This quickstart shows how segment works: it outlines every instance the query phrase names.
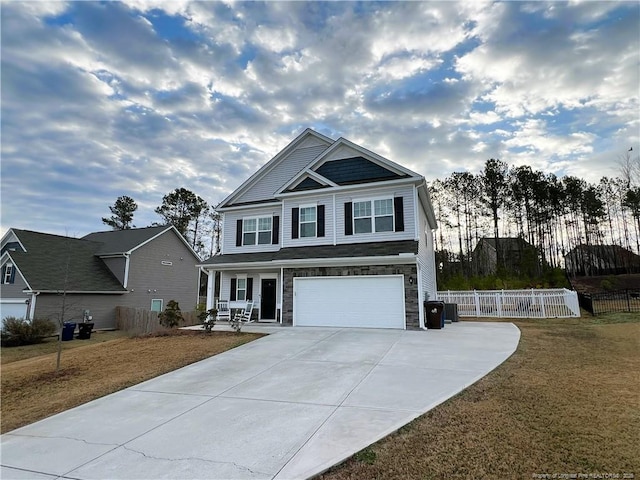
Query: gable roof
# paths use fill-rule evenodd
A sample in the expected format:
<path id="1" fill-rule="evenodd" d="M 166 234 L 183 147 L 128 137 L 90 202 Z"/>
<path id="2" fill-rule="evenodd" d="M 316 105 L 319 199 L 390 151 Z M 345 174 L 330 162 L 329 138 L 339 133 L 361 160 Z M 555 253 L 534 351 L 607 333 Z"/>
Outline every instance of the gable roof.
<path id="1" fill-rule="evenodd" d="M 284 148 L 252 175 L 220 203 L 218 209 L 222 209 L 237 204 L 244 204 L 247 202 L 238 202 L 242 195 L 248 191 L 283 162 L 289 155 L 306 142 L 313 140 L 318 144 L 328 147 L 334 142 L 331 138 L 325 136 L 309 128 L 307 128 Z M 265 198 L 260 201 L 264 202 Z M 276 188 L 280 187 L 279 184 Z"/>
<path id="2" fill-rule="evenodd" d="M 499 239 L 500 249 L 504 252 L 513 252 L 518 251 L 529 248 L 535 248 L 525 240 L 519 237 L 500 237 Z M 482 237 L 476 246 L 476 250 L 483 244 L 488 245 L 496 251 L 496 237 Z"/>
<path id="3" fill-rule="evenodd" d="M 596 257 L 597 256 L 609 260 L 613 259 L 624 260 L 640 261 L 640 256 L 630 250 L 618 245 L 592 245 L 580 244 L 569 251 L 565 256 L 566 258 L 578 255 L 588 255 Z"/>
<path id="4" fill-rule="evenodd" d="M 114 230 L 91 233 L 81 238 L 84 240 L 100 242 L 102 245 L 96 253 L 101 256 L 130 253 L 161 235 L 170 230 L 175 230 L 175 232 L 190 249 L 191 248 L 173 226 L 159 226 L 135 229 L 119 230 Z"/>
<path id="5" fill-rule="evenodd" d="M 115 293 L 125 293 L 126 290 L 96 254 L 100 247 L 100 243 L 79 239 L 25 230 L 11 229 L 27 251 L 18 250 L 5 252 L 14 263 L 29 286 L 34 291 L 102 292 Z"/>

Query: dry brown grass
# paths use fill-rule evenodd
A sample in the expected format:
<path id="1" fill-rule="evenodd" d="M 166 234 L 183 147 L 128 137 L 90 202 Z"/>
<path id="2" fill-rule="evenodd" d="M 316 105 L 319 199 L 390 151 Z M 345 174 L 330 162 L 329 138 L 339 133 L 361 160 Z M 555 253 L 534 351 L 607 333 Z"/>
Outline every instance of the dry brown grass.
<path id="1" fill-rule="evenodd" d="M 640 330 L 639 315 L 628 315 L 565 320 L 515 321 L 523 334 L 516 354 L 492 373 L 457 396 L 321 476 L 325 480 L 362 479 L 419 479 L 462 478 L 477 479 L 543 478 L 534 474 L 581 474 L 607 474 L 640 473 Z M 617 318 L 626 323 L 613 323 Z"/>
<path id="2" fill-rule="evenodd" d="M 2 413 L 0 427 L 3 433 L 81 404 L 230 349 L 258 338 L 263 335 L 254 334 L 223 332 L 206 333 L 178 331 L 170 335 L 153 337 L 123 338 L 101 342 L 98 334 L 93 344 L 82 341 L 63 342 L 67 349 L 62 354 L 61 370 L 55 373 L 56 353 L 50 353 L 7 363 L 5 357 L 10 349 L 2 350 L 3 363 L 0 368 Z"/>

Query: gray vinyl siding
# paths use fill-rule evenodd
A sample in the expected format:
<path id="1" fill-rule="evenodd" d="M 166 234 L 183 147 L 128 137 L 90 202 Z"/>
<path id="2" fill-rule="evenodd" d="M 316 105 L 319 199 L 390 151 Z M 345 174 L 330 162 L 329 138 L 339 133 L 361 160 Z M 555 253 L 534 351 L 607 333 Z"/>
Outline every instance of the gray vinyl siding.
<path id="1" fill-rule="evenodd" d="M 176 235 L 172 229 L 165 233 L 151 242 L 132 252 L 130 259 L 128 287 L 129 293 L 122 297 L 122 306 L 136 307 L 150 309 L 152 299 L 163 299 L 164 307 L 170 299 L 178 302 L 182 310 L 189 311 L 195 309 L 197 302 L 197 289 L 199 272 L 195 265 L 199 262 L 187 247 Z M 170 266 L 161 264 L 162 261 L 173 262 Z"/>
<path id="2" fill-rule="evenodd" d="M 222 254 L 244 253 L 248 253 L 270 251 L 276 251 L 280 249 L 279 244 L 274 245 L 268 244 L 252 245 L 236 247 L 236 224 L 238 219 L 250 217 L 282 216 L 282 211 L 280 206 L 273 206 L 271 207 L 257 207 L 245 210 L 226 212 L 224 216 L 223 233 L 224 235 L 222 247 Z M 282 237 L 282 218 L 280 218 L 279 234 L 280 241 Z"/>
<path id="3" fill-rule="evenodd" d="M 403 240 L 415 239 L 415 229 L 413 185 L 399 185 L 401 186 L 375 188 L 350 192 L 346 192 L 336 195 L 336 222 L 337 244 Z M 345 220 L 344 213 L 344 203 L 356 200 L 380 196 L 403 197 L 404 223 L 404 232 L 387 232 L 345 235 L 344 224 Z"/>
<path id="4" fill-rule="evenodd" d="M 23 291 L 27 286 L 24 280 L 17 270 L 14 279 L 14 283 L 10 284 L 0 284 L 0 297 L 5 298 L 20 298 L 24 297 L 27 298 L 31 296 L 24 295 Z M 0 279 L 1 282 L 5 279 Z"/>
<path id="5" fill-rule="evenodd" d="M 321 245 L 328 245 L 333 244 L 334 230 L 333 196 L 327 194 L 310 197 L 305 197 L 301 199 L 289 199 L 284 202 L 284 219 L 282 232 L 284 233 L 283 240 L 283 248 L 290 247 Z M 301 207 L 299 205 L 324 205 L 325 209 L 325 233 L 324 237 L 309 237 L 292 239 L 292 209 Z"/>
<path id="6" fill-rule="evenodd" d="M 102 259 L 105 264 L 111 271 L 116 277 L 120 283 L 124 285 L 124 279 L 126 264 L 126 259 L 123 257 L 117 257 L 113 258 L 104 258 Z"/>
<path id="7" fill-rule="evenodd" d="M 298 148 L 281 161 L 272 169 L 263 176 L 258 183 L 252 186 L 239 197 L 234 200 L 233 204 L 266 200 L 272 199 L 275 193 L 328 147 L 324 145 L 302 148 Z"/>
<path id="8" fill-rule="evenodd" d="M 116 306 L 125 303 L 124 299 L 130 294 L 67 294 L 65 301 L 65 311 L 64 320 L 69 321 L 78 322 L 82 321 L 84 310 L 89 310 L 95 329 L 111 329 L 116 327 L 115 317 L 116 313 Z M 46 294 L 44 293 L 37 296 L 36 303 L 35 318 L 45 318 L 53 321 L 59 325 L 63 296 L 56 294 Z"/>

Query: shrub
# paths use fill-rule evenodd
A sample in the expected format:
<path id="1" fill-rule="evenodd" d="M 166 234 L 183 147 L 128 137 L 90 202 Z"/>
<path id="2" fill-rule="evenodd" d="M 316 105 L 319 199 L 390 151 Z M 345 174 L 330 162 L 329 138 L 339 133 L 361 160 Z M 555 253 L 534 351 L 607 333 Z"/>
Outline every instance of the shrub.
<path id="1" fill-rule="evenodd" d="M 160 324 L 168 328 L 174 328 L 181 324 L 184 320 L 178 303 L 174 300 L 170 300 L 167 305 L 164 311 L 159 314 L 159 318 Z"/>
<path id="2" fill-rule="evenodd" d="M 201 324 L 203 324 L 204 328 L 209 333 L 215 325 L 215 323 L 217 312 L 218 311 L 214 308 L 207 310 L 200 310 L 198 313 L 198 319 Z"/>
<path id="3" fill-rule="evenodd" d="M 32 321 L 25 320 L 24 318 L 8 317 L 3 320 L 2 331 L 2 346 L 13 346 L 33 344 L 39 343 L 43 341 L 45 337 L 53 335 L 57 330 L 56 324 L 48 319 L 35 319 Z"/>

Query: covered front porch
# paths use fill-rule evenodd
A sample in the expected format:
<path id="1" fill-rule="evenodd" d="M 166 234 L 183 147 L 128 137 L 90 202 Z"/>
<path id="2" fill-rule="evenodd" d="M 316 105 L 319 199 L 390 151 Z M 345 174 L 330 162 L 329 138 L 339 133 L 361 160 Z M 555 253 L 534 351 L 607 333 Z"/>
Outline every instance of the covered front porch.
<path id="1" fill-rule="evenodd" d="M 252 321 L 272 323 L 280 323 L 282 317 L 281 313 L 282 307 L 282 276 L 281 271 L 274 269 L 250 269 L 238 268 L 230 269 L 216 268 L 207 268 L 207 292 L 206 309 L 217 308 L 219 300 L 227 302 L 231 310 L 242 310 L 246 308 L 248 301 L 253 301 Z M 219 272 L 219 282 L 215 282 L 216 272 Z"/>

